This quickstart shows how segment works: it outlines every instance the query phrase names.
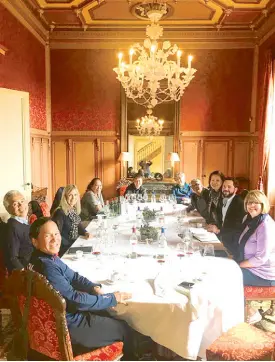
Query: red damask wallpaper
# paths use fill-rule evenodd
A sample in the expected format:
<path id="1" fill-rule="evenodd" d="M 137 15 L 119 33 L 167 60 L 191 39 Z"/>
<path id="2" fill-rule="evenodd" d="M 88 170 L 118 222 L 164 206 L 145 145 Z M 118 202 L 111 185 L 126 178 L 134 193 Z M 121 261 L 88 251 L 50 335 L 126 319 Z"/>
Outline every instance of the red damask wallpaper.
<path id="1" fill-rule="evenodd" d="M 38 129 L 46 130 L 46 106 L 45 73 L 45 53 L 44 46 L 10 13 L 0 3 L 0 43 L 8 49 L 8 51 L 5 56 L 0 55 L 0 87 L 29 92 L 30 98 L 30 127 Z"/>
<path id="2" fill-rule="evenodd" d="M 68 131 L 91 130 L 117 130 L 120 120 L 120 86 L 112 69 L 114 68 L 117 62 L 116 53 L 114 50 L 51 50 L 51 66 L 52 104 L 52 129 L 58 131 L 64 130 Z"/>
<path id="3" fill-rule="evenodd" d="M 253 58 L 253 49 L 232 49 L 212 50 L 214 49 L 200 50 L 197 49 L 189 52 L 194 56 L 192 66 L 197 69 L 197 73 L 184 94 L 181 101 L 181 131 L 236 131 L 240 132 L 249 131 L 249 124 L 251 100 Z"/>

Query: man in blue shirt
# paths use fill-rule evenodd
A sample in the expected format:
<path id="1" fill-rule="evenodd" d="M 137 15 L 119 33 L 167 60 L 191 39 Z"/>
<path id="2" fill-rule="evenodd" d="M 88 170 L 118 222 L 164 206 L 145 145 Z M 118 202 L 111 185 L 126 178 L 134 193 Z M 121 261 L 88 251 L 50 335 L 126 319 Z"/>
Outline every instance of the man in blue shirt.
<path id="1" fill-rule="evenodd" d="M 172 193 L 176 198 L 178 204 L 186 203 L 190 204 L 190 197 L 192 193 L 192 189 L 191 188 L 185 181 L 185 174 L 183 173 L 178 173 L 175 177 L 175 181 L 178 183 L 172 189 Z"/>
<path id="2" fill-rule="evenodd" d="M 35 250 L 32 255 L 31 260 L 34 270 L 45 276 L 51 284 L 66 300 L 66 317 L 74 354 L 76 355 L 85 353 L 99 347 L 108 345 L 118 341 L 123 341 L 124 345 L 124 355 L 126 359 L 133 360 L 132 330 L 126 322 L 114 319 L 108 314 L 107 309 L 115 307 L 119 303 L 126 304 L 126 300 L 131 298 L 131 294 L 120 292 L 109 293 L 103 294 L 100 284 L 93 283 L 68 267 L 58 256 L 61 243 L 61 236 L 56 224 L 49 218 L 44 217 L 37 220 L 31 225 L 30 234 Z"/>

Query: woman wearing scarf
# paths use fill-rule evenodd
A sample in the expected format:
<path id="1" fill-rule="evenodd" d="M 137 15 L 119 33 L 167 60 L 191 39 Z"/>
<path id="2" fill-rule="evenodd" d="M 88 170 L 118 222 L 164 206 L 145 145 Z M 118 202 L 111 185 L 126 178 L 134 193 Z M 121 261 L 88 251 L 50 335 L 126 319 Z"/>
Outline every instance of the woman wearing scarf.
<path id="1" fill-rule="evenodd" d="M 258 190 L 253 190 L 248 193 L 244 201 L 244 208 L 249 213 L 243 224 L 243 230 L 239 239 L 239 252 L 238 261 L 243 274 L 243 281 L 245 286 L 275 286 L 275 245 L 274 241 L 275 229 L 275 223 L 268 213 L 270 209 L 268 200 L 264 193 Z M 259 321 L 261 317 L 258 311 L 256 312 L 251 308 L 248 309 L 248 323 L 255 323 Z"/>
<path id="2" fill-rule="evenodd" d="M 206 222 L 207 224 L 216 225 L 219 229 L 222 224 L 222 193 L 221 191 L 223 182 L 225 177 L 221 171 L 216 170 L 211 173 L 209 177 L 209 188 L 202 191 L 201 197 L 204 198 L 208 206 L 207 209 L 208 217 L 207 215 Z"/>
<path id="3" fill-rule="evenodd" d="M 80 225 L 81 219 L 79 215 L 81 211 L 80 202 L 79 191 L 75 185 L 67 185 L 64 189 L 62 195 L 59 207 L 55 211 L 51 220 L 55 221 L 61 234 L 62 238 L 59 256 L 60 258 L 67 251 L 78 237 L 80 235 L 87 239 L 90 237 L 90 234 Z"/>

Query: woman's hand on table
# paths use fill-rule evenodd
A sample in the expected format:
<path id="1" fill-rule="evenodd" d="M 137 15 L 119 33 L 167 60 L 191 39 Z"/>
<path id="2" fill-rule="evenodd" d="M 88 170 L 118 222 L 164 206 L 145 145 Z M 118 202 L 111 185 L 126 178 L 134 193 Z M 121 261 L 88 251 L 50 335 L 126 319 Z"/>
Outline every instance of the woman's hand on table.
<path id="1" fill-rule="evenodd" d="M 220 229 L 217 229 L 219 228 L 215 225 L 210 224 L 208 225 L 207 225 L 206 229 L 208 232 L 212 232 L 216 234 L 219 234 L 220 233 Z"/>
<path id="2" fill-rule="evenodd" d="M 119 293 L 118 291 L 113 293 L 115 296 L 117 303 L 123 304 L 127 305 L 126 299 L 127 300 L 132 298 L 132 293 L 120 292 Z"/>
<path id="3" fill-rule="evenodd" d="M 90 233 L 86 232 L 84 236 L 82 237 L 87 240 L 88 239 L 90 239 L 94 236 Z"/>

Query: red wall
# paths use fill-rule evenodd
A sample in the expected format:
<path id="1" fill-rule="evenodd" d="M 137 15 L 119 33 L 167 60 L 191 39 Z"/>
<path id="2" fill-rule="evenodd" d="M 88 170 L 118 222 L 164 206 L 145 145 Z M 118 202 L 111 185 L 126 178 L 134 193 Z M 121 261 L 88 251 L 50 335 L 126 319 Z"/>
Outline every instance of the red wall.
<path id="1" fill-rule="evenodd" d="M 44 46 L 10 13 L 0 3 L 0 43 L 8 49 L 8 51 L 5 56 L 0 54 L 0 87 L 29 92 L 30 98 L 30 127 L 40 129 L 46 129 L 46 107 L 45 74 L 45 53 Z"/>
<path id="2" fill-rule="evenodd" d="M 64 130 L 68 131 L 91 130 L 118 130 L 120 119 L 120 85 L 115 73 L 112 69 L 116 66 L 117 60 L 115 50 L 51 50 L 51 67 L 52 73 L 51 77 L 52 91 L 52 129 L 58 131 Z"/>
<path id="3" fill-rule="evenodd" d="M 52 122 L 53 130 L 66 130 L 70 131 L 87 130 L 115 130 L 119 129 L 120 113 L 120 91 L 119 84 L 112 69 L 117 63 L 115 50 L 51 50 L 52 86 Z M 225 50 L 195 50 L 191 52 L 195 58 L 193 64 L 197 71 L 195 77 L 183 96 L 181 103 L 181 131 L 249 131 L 249 123 L 251 104 L 253 49 L 227 49 Z"/>
<path id="4" fill-rule="evenodd" d="M 253 50 L 249 49 L 197 50 L 189 51 L 194 56 L 193 67 L 197 69 L 195 76 L 183 96 L 181 102 L 181 131 L 232 131 L 245 132 L 249 131 L 249 123 L 251 104 L 252 76 L 253 64 Z"/>

